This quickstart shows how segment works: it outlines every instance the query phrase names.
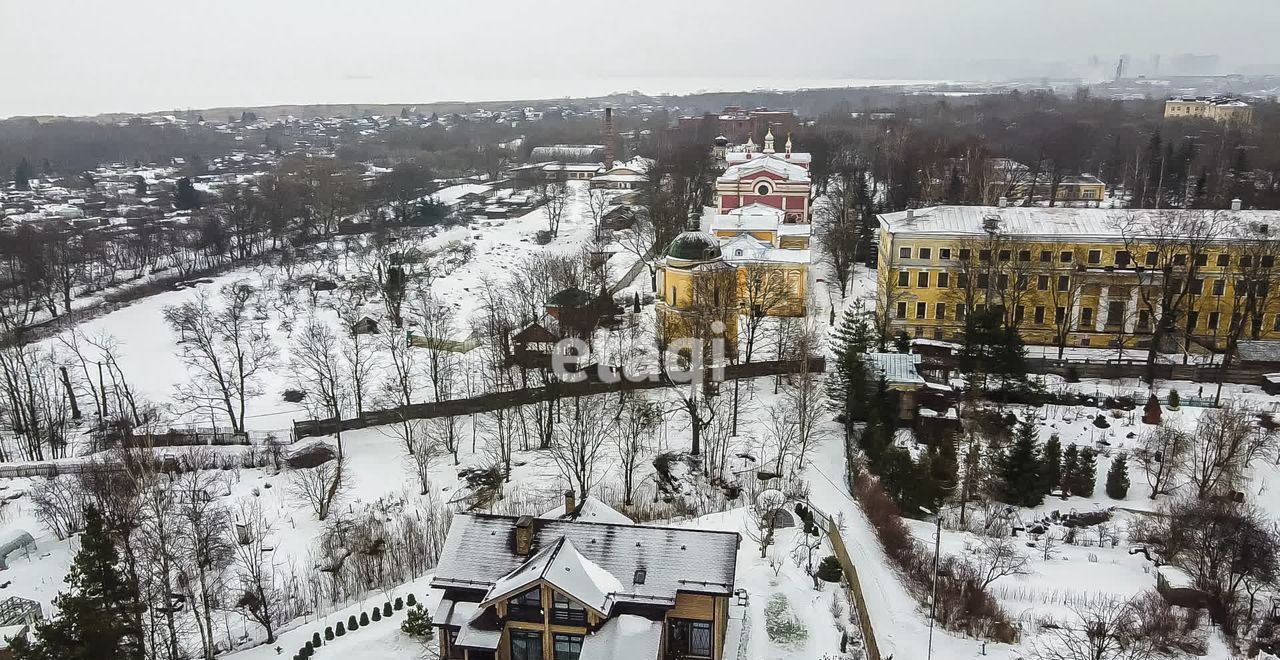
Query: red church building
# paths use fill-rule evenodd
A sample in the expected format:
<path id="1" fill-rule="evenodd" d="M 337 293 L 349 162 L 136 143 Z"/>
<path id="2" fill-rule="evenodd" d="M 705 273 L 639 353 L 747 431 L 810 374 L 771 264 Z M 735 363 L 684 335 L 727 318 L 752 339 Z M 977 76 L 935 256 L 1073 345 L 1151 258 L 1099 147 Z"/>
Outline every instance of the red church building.
<path id="1" fill-rule="evenodd" d="M 806 153 L 793 153 L 791 139 L 787 140 L 784 153 L 775 152 L 772 130 L 766 134 L 764 149 L 756 153 L 754 143 L 749 139 L 743 151 L 727 153 L 725 158 L 728 168 L 716 181 L 717 213 L 723 215 L 732 210 L 758 203 L 784 211 L 784 223 L 810 223 L 810 205 L 811 183 L 808 169 L 812 157 Z"/>

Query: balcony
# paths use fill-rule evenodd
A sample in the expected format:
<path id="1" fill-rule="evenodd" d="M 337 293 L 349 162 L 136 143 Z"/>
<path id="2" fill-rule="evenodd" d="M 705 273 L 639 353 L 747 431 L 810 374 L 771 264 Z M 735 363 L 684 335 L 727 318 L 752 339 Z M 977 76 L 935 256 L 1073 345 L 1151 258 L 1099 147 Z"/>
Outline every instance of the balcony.
<path id="1" fill-rule="evenodd" d="M 543 610 L 541 607 L 525 605 L 509 604 L 507 611 L 507 617 L 509 620 L 534 623 L 544 623 L 544 618 Z"/>
<path id="2" fill-rule="evenodd" d="M 570 610 L 553 608 L 551 612 L 550 620 L 552 624 L 556 625 L 577 626 L 587 626 L 587 614 L 585 610 Z"/>

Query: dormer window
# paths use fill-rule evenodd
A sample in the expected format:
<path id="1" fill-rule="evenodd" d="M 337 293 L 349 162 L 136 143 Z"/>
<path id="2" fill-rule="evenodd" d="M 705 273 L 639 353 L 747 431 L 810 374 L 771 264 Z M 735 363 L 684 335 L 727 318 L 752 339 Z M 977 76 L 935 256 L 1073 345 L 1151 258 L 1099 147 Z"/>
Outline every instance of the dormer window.
<path id="1" fill-rule="evenodd" d="M 585 626 L 587 622 L 587 614 L 585 609 L 575 601 L 557 592 L 553 592 L 552 601 L 551 621 L 553 624 L 579 626 Z"/>
<path id="2" fill-rule="evenodd" d="M 519 621 L 534 622 L 542 622 L 544 619 L 541 596 L 541 587 L 536 587 L 511 599 L 508 606 L 508 618 Z"/>
<path id="3" fill-rule="evenodd" d="M 767 196 L 771 194 L 772 190 L 770 185 L 766 182 L 761 182 L 756 186 L 755 190 L 758 196 Z"/>

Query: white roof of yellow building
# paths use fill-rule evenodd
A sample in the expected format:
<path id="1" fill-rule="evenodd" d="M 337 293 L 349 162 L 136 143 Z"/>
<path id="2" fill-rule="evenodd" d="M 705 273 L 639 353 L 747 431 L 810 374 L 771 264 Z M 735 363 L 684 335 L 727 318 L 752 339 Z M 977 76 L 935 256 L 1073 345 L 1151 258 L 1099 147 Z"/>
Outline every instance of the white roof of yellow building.
<path id="1" fill-rule="evenodd" d="M 1273 225 L 1280 230 L 1280 211 L 1269 210 L 1245 211 L 1214 210 L 1206 211 L 1078 208 L 951 206 L 938 206 L 879 215 L 881 227 L 895 234 L 947 237 L 967 237 L 987 235 L 989 218 L 997 221 L 1000 234 L 1039 237 L 1112 240 L 1122 239 L 1124 226 L 1142 226 L 1158 214 L 1176 214 L 1197 213 L 1212 214 L 1228 226 L 1248 227 L 1260 224 Z"/>

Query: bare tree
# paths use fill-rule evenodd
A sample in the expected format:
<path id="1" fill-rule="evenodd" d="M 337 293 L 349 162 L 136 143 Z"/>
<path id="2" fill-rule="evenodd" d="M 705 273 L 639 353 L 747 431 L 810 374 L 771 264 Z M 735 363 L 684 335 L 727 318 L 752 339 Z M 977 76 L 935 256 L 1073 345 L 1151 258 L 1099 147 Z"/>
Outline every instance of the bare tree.
<path id="1" fill-rule="evenodd" d="M 1185 466 L 1186 474 L 1200 500 L 1234 486 L 1255 459 L 1273 454 L 1276 446 L 1276 438 L 1274 434 L 1259 427 L 1255 422 L 1256 414 L 1246 406 L 1231 401 L 1219 408 L 1207 410 L 1201 415 Z"/>
<path id="2" fill-rule="evenodd" d="M 761 558 L 766 558 L 769 546 L 773 543 L 779 515 L 786 507 L 786 498 L 782 492 L 777 490 L 767 490 L 760 493 L 750 511 L 749 523 L 745 531 L 746 535 L 758 545 Z"/>
<path id="3" fill-rule="evenodd" d="M 561 474 L 578 492 L 581 499 L 585 500 L 600 478 L 602 463 L 605 458 L 605 450 L 614 432 L 618 413 L 616 399 L 606 395 L 585 398 L 575 397 L 567 414 L 568 419 L 556 429 L 556 438 L 551 447 L 550 453 Z"/>
<path id="4" fill-rule="evenodd" d="M 605 213 L 612 204 L 613 193 L 605 188 L 591 188 L 587 197 L 587 206 L 592 218 L 595 232 L 594 237 L 597 242 L 601 241 L 602 233 L 602 223 Z M 611 166 L 606 163 L 606 167 Z"/>
<path id="5" fill-rule="evenodd" d="M 224 590 L 224 573 L 234 557 L 235 549 L 230 537 L 230 512 L 217 498 L 224 486 L 221 475 L 212 472 L 196 470 L 179 474 L 173 486 L 178 501 L 177 512 L 182 527 L 176 546 L 183 563 L 178 582 L 184 586 L 195 618 L 202 646 L 202 655 L 205 660 L 212 660 L 216 654 L 213 621 L 213 611 L 222 598 Z M 202 452 L 197 451 L 188 456 L 190 464 L 199 464 L 203 462 Z"/>
<path id="6" fill-rule="evenodd" d="M 548 229 L 550 236 L 554 239 L 558 234 L 562 217 L 570 197 L 569 187 L 564 182 L 548 182 L 539 185 L 536 189 L 537 200 L 542 204 L 548 223 Z"/>
<path id="7" fill-rule="evenodd" d="M 1042 638 L 1033 643 L 1033 656 L 1039 660 L 1148 660 L 1159 655 L 1154 640 L 1143 635 L 1131 602 L 1108 601 L 1096 604 L 1088 608 L 1075 610 L 1076 622 L 1059 622 L 1056 626 L 1042 628 Z"/>
<path id="8" fill-rule="evenodd" d="M 984 536 L 980 549 L 973 560 L 973 568 L 977 582 L 983 590 L 1000 578 L 1027 574 L 1028 557 L 1020 552 L 1011 538 Z"/>
<path id="9" fill-rule="evenodd" d="M 785 271 L 777 267 L 761 264 L 747 264 L 743 270 L 744 278 L 739 302 L 744 316 L 745 345 L 743 355 L 745 362 L 751 362 L 765 323 L 771 317 L 790 310 L 784 309 L 791 300 L 792 292 L 786 278 Z"/>
<path id="10" fill-rule="evenodd" d="M 1142 267 L 1145 272 L 1139 273 L 1140 302 L 1154 324 L 1152 341 L 1147 356 L 1148 382 L 1153 382 L 1158 351 L 1167 350 L 1169 341 L 1177 339 L 1179 324 L 1187 319 L 1201 267 L 1207 264 L 1209 248 L 1222 236 L 1228 217 L 1217 212 L 1167 210 L 1159 213 L 1135 211 L 1126 216 L 1119 226 L 1125 248 L 1125 258 Z"/>
<path id="11" fill-rule="evenodd" d="M 194 300 L 164 309 L 165 319 L 178 336 L 183 362 L 194 377 L 193 381 L 178 386 L 178 398 L 199 409 L 222 408 L 234 433 L 243 432 L 246 400 L 261 393 L 257 390 L 258 374 L 270 366 L 275 351 L 260 321 L 256 321 L 253 307 L 257 299 L 257 291 L 245 284 L 233 284 L 223 288 L 220 293 L 222 306 L 216 310 L 207 291 L 200 291 Z"/>
<path id="12" fill-rule="evenodd" d="M 291 472 L 289 481 L 290 492 L 296 499 L 310 507 L 320 521 L 326 520 L 335 505 L 350 487 L 349 477 L 344 469 L 344 458 L 340 456 L 313 468 L 296 469 Z"/>
<path id="13" fill-rule="evenodd" d="M 341 430 L 341 422 L 348 395 L 340 359 L 339 339 L 327 325 L 312 316 L 295 337 L 291 347 L 290 365 L 295 386 L 307 393 L 304 402 L 313 414 L 318 417 L 331 419 L 335 422 L 338 453 L 340 457 L 343 453 Z"/>
<path id="14" fill-rule="evenodd" d="M 655 403 L 647 400 L 637 393 L 630 393 L 621 407 L 619 422 L 620 431 L 611 435 L 617 452 L 623 481 L 624 504 L 629 506 L 633 504 L 636 476 L 649 451 L 653 434 L 661 417 L 661 408 Z"/>
<path id="15" fill-rule="evenodd" d="M 275 555 L 276 551 L 273 543 L 268 539 L 274 529 L 264 513 L 260 499 L 242 500 L 234 521 L 238 543 L 235 547 L 233 566 L 239 582 L 239 588 L 234 607 L 265 630 L 267 644 L 275 643 L 277 627 L 283 622 L 285 607 L 283 588 L 284 576 Z"/>
<path id="16" fill-rule="evenodd" d="M 1152 500 L 1159 495 L 1170 493 L 1174 476 L 1183 473 L 1185 463 L 1192 445 L 1192 439 L 1190 435 L 1171 423 L 1162 423 L 1155 428 L 1144 431 L 1139 438 L 1141 449 L 1137 454 L 1146 475 Z"/>
<path id="17" fill-rule="evenodd" d="M 419 344 L 425 355 L 425 364 L 428 378 L 432 384 L 434 401 L 439 402 L 450 398 L 458 355 L 450 350 L 450 343 L 457 329 L 455 321 L 455 311 L 450 305 L 429 291 L 423 291 L 415 299 L 412 310 L 419 321 L 424 338 Z"/>

